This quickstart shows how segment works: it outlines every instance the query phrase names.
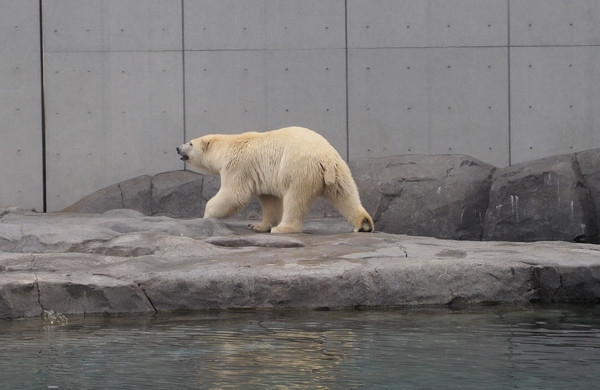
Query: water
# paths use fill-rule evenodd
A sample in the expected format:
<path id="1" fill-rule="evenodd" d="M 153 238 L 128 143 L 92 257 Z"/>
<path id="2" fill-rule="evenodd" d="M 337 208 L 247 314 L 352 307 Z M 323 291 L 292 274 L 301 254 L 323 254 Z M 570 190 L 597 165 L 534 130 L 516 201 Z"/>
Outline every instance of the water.
<path id="1" fill-rule="evenodd" d="M 519 308 L 482 308 L 463 310 L 429 309 L 398 311 L 361 311 L 175 314 L 152 316 L 70 316 L 66 326 L 43 326 L 40 319 L 0 321 L 0 389 L 321 389 L 589 389 L 600 384 L 600 306 L 554 306 Z"/>

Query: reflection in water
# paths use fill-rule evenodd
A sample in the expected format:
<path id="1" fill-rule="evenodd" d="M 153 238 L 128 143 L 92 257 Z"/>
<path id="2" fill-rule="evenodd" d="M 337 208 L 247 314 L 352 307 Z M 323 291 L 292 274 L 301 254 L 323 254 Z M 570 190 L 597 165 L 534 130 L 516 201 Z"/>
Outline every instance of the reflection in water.
<path id="1" fill-rule="evenodd" d="M 323 389 L 336 384 L 359 384 L 358 378 L 352 379 L 352 374 L 338 368 L 341 363 L 353 363 L 357 353 L 355 345 L 356 337 L 351 329 L 338 329 L 330 324 L 322 325 L 312 322 L 302 323 L 302 330 L 277 321 L 265 321 L 249 322 L 241 330 L 216 332 L 215 337 L 204 345 L 206 352 L 198 370 L 202 372 L 201 378 L 219 389 L 235 383 L 258 388 L 267 384 L 271 386 L 279 385 L 283 388 L 305 388 L 320 384 Z"/>
<path id="2" fill-rule="evenodd" d="M 586 389 L 600 380 L 600 307 L 555 306 L 544 308 L 482 308 L 459 311 L 436 309 L 399 311 L 279 312 L 176 314 L 152 316 L 70 317 L 67 325 L 59 327 L 43 326 L 40 319 L 0 321 L 0 388 L 23 389 L 52 388 L 110 388 L 273 389 L 505 389 L 509 388 L 534 389 Z"/>

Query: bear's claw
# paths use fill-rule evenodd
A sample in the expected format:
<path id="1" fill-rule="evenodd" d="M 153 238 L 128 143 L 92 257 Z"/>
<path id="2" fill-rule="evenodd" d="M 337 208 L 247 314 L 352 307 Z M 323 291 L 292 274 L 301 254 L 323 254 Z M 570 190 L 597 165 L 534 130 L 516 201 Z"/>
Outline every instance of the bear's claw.
<path id="1" fill-rule="evenodd" d="M 255 231 L 260 232 L 266 233 L 271 231 L 271 229 L 270 227 L 266 228 L 261 226 L 257 224 L 248 224 L 248 228 Z"/>
<path id="2" fill-rule="evenodd" d="M 356 227 L 355 232 L 372 232 L 374 231 L 374 227 L 368 218 L 364 218 L 361 223 L 360 227 L 357 228 Z"/>

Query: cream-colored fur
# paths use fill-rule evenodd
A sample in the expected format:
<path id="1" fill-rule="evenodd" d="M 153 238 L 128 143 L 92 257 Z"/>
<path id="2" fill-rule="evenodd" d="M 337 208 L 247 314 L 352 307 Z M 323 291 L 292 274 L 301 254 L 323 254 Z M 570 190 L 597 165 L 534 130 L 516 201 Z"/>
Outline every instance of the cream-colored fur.
<path id="1" fill-rule="evenodd" d="M 299 127 L 290 127 L 261 133 L 253 132 L 233 135 L 213 134 L 195 139 L 176 148 L 183 160 L 202 171 L 221 176 L 221 187 L 217 194 L 207 202 L 204 218 L 227 218 L 239 211 L 248 203 L 254 194 L 259 198 L 263 211 L 263 222 L 249 226 L 258 232 L 287 233 L 302 232 L 303 219 L 314 200 L 320 196 L 330 201 L 353 226 L 355 231 L 374 231 L 374 225 L 372 219 L 361 204 L 357 188 L 346 163 L 324 137 L 311 130 Z"/>

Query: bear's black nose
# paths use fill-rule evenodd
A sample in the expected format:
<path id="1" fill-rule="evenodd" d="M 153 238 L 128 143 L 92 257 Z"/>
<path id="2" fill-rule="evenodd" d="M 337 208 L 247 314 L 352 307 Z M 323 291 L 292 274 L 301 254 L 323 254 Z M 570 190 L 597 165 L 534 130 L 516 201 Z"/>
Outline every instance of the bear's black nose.
<path id="1" fill-rule="evenodd" d="M 181 152 L 180 151 L 180 148 L 178 147 L 176 147 L 177 153 Z"/>

